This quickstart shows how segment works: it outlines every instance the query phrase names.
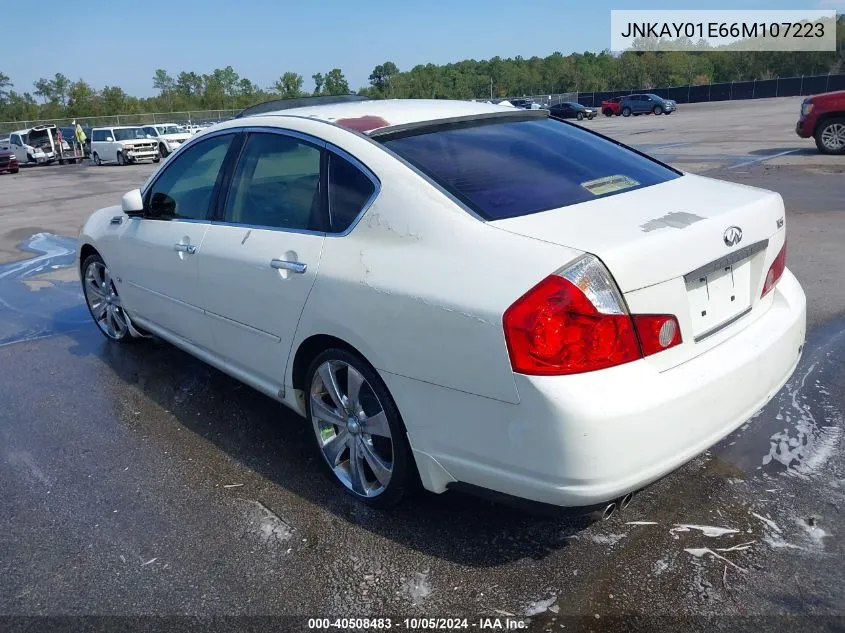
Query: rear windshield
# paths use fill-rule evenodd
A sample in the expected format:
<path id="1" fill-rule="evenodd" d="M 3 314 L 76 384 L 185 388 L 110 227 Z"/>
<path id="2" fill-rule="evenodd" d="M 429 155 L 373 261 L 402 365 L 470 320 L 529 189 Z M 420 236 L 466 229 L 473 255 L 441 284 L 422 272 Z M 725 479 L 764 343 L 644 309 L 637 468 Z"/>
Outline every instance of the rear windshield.
<path id="1" fill-rule="evenodd" d="M 384 141 L 385 145 L 423 172 L 485 219 L 494 220 L 516 217 L 579 203 L 661 183 L 679 177 L 679 173 L 661 164 L 575 126 L 551 118 L 536 121 L 502 122 L 438 131 Z"/>

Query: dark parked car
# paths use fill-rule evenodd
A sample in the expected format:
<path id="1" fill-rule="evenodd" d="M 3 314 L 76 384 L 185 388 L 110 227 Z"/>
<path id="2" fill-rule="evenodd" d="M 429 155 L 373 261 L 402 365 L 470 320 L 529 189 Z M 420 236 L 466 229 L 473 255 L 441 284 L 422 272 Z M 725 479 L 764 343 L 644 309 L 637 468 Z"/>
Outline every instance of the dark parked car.
<path id="1" fill-rule="evenodd" d="M 622 98 L 621 105 L 621 112 L 622 116 L 652 113 L 657 115 L 662 114 L 670 114 L 677 109 L 676 103 L 672 100 L 665 99 L 653 94 L 632 94 Z"/>
<path id="2" fill-rule="evenodd" d="M 549 109 L 552 116 L 563 119 L 570 118 L 576 118 L 577 120 L 592 119 L 596 114 L 595 110 L 578 103 L 572 102 L 564 102 L 551 106 Z"/>
<path id="3" fill-rule="evenodd" d="M 845 91 L 839 91 L 808 97 L 802 104 L 800 117 L 796 127 L 796 133 L 801 137 L 805 138 L 814 137 L 818 150 L 823 153 L 830 154 L 845 154 Z"/>
<path id="4" fill-rule="evenodd" d="M 0 148 L 0 173 L 7 171 L 11 173 L 18 173 L 19 167 L 16 156 L 13 152 L 6 148 Z"/>
<path id="5" fill-rule="evenodd" d="M 539 107 L 533 100 L 527 99 L 511 99 L 510 102 L 513 106 L 523 109 L 538 109 Z"/>

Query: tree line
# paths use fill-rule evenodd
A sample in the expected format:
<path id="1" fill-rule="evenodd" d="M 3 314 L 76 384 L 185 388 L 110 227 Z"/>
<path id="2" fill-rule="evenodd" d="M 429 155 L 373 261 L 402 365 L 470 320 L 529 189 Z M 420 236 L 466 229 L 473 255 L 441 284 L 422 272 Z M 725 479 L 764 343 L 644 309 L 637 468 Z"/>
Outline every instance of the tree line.
<path id="1" fill-rule="evenodd" d="M 839 44 L 836 52 L 730 52 L 715 50 L 658 52 L 650 51 L 630 51 L 617 55 L 608 52 L 563 55 L 558 51 L 546 57 L 493 58 L 479 61 L 470 59 L 443 65 L 425 64 L 402 72 L 391 60 L 374 67 L 367 85 L 358 89 L 357 93 L 377 98 L 436 98 L 463 99 L 614 90 L 646 90 L 651 88 L 845 72 L 845 19 L 840 19 L 837 35 Z M 312 75 L 314 90 L 306 90 L 304 76 L 294 72 L 285 72 L 270 86 L 262 87 L 228 67 L 205 74 L 185 70 L 173 76 L 163 69 L 156 70 L 151 83 L 157 95 L 149 97 L 130 96 L 120 86 L 106 86 L 98 91 L 82 79 L 74 81 L 60 73 L 35 81 L 31 90 L 18 91 L 11 78 L 0 71 L 0 121 L 49 119 L 127 114 L 225 109 L 236 110 L 273 98 L 293 98 L 311 95 L 338 95 L 351 93 L 348 81 L 340 67 Z"/>

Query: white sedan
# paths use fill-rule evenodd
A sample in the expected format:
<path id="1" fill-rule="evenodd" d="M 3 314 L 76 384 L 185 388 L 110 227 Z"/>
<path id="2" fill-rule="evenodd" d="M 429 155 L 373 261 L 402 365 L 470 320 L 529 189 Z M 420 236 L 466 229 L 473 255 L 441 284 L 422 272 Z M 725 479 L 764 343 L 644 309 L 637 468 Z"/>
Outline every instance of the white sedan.
<path id="1" fill-rule="evenodd" d="M 805 295 L 786 265 L 784 206 L 779 194 L 680 172 L 594 132 L 530 111 L 472 102 L 413 100 L 331 100 L 243 116 L 208 129 L 186 141 L 142 186 L 89 218 L 79 236 L 79 267 L 88 307 L 99 329 L 114 342 L 128 342 L 154 334 L 307 416 L 328 471 L 359 499 L 378 506 L 397 502 L 416 483 L 438 493 L 457 486 L 563 506 L 594 506 L 619 500 L 680 466 L 744 423 L 781 388 L 796 368 L 805 338 Z"/>

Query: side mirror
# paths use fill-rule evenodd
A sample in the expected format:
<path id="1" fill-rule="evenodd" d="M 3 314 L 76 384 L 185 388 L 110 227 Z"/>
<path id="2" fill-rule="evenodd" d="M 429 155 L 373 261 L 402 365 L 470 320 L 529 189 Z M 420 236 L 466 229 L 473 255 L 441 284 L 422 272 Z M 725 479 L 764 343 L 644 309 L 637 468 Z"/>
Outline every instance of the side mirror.
<path id="1" fill-rule="evenodd" d="M 138 217 L 144 214 L 144 204 L 140 189 L 134 189 L 123 195 L 121 202 L 122 211 L 127 215 L 131 217 Z"/>
<path id="2" fill-rule="evenodd" d="M 106 142 L 114 142 L 114 141 L 113 137 L 109 136 L 107 137 L 106 138 Z"/>

